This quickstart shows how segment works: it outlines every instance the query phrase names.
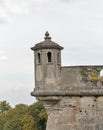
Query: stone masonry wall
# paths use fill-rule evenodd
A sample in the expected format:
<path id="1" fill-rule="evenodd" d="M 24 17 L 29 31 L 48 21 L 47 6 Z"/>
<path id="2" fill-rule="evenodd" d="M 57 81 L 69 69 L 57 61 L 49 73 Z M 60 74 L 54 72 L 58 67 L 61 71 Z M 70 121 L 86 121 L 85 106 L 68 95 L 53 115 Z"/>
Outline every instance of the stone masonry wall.
<path id="1" fill-rule="evenodd" d="M 94 97 L 95 96 L 91 97 L 59 97 L 62 99 L 59 101 L 54 105 L 48 109 L 47 108 L 48 113 L 48 117 L 47 128 L 46 130 L 103 130 L 103 96 L 98 97 Z"/>

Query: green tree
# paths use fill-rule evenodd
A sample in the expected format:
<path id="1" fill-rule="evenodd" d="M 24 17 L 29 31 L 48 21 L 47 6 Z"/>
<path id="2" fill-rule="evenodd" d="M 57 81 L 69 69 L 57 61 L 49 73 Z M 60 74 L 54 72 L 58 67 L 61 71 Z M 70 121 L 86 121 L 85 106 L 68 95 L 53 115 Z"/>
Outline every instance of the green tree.
<path id="1" fill-rule="evenodd" d="M 1 102 L 0 103 L 0 130 L 45 130 L 46 126 L 47 114 L 45 109 L 42 103 L 43 102 L 37 102 L 29 106 L 24 104 L 19 104 L 14 107 L 16 108 L 11 108 L 9 104 L 5 101 Z"/>
<path id="2" fill-rule="evenodd" d="M 6 115 L 6 120 L 7 120 L 4 126 L 4 129 L 2 130 L 35 130 L 34 127 L 34 123 L 35 125 L 34 121 L 35 122 L 32 116 L 32 114 L 31 116 L 28 110 L 28 106 L 24 104 L 19 104 L 15 106 L 15 108 L 10 109 Z"/>
<path id="3" fill-rule="evenodd" d="M 0 114 L 0 130 L 3 130 L 4 125 L 5 125 L 6 120 L 5 116 L 6 118 L 5 114 Z"/>
<path id="4" fill-rule="evenodd" d="M 38 130 L 45 130 L 46 129 L 47 115 L 47 114 L 42 102 L 38 101 L 40 102 L 37 102 L 29 106 L 29 112 L 33 117 L 35 121 L 35 128 Z"/>
<path id="5" fill-rule="evenodd" d="M 0 102 L 0 111 L 1 113 L 5 113 L 12 107 L 9 105 L 10 104 L 6 102 L 8 101 L 4 101 Z"/>
<path id="6" fill-rule="evenodd" d="M 42 109 L 39 114 L 40 120 L 41 129 L 44 130 L 46 129 L 47 116 L 47 113 L 45 109 Z"/>
<path id="7" fill-rule="evenodd" d="M 4 126 L 3 130 L 22 130 L 23 125 L 19 118 L 15 117 L 11 118 L 13 119 L 7 121 Z"/>
<path id="8" fill-rule="evenodd" d="M 21 130 L 34 130 L 34 121 L 32 116 L 28 114 L 24 114 L 26 115 L 22 116 L 21 120 L 23 124 L 23 129 Z"/>

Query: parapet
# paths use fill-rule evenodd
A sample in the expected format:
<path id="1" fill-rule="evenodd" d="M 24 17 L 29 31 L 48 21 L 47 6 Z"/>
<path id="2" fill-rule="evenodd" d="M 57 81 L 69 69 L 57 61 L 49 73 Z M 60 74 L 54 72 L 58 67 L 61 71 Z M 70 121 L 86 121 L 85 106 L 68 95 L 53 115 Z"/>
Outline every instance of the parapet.
<path id="1" fill-rule="evenodd" d="M 60 82 L 56 88 L 54 88 L 51 86 L 47 87 L 49 88 L 45 88 L 38 90 L 34 90 L 32 93 L 32 95 L 37 97 L 40 96 L 101 96 L 99 95 L 103 96 L 103 75 L 102 77 L 101 73 L 103 69 L 103 66 L 99 66 L 94 65 L 96 66 L 73 66 L 61 67 L 61 72 L 60 77 L 61 81 Z"/>

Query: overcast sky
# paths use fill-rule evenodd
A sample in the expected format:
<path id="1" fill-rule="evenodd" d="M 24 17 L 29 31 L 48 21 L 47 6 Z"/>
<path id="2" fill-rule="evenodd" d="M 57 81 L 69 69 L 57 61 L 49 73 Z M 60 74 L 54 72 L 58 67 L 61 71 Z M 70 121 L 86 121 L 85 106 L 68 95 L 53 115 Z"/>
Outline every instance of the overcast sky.
<path id="1" fill-rule="evenodd" d="M 30 49 L 36 43 L 41 42 L 44 38 L 45 31 L 49 31 L 52 40 L 60 44 L 64 49 L 62 52 L 62 65 L 91 65 L 95 64 L 96 65 L 103 64 L 103 5 L 103 0 L 0 0 L 0 101 L 6 100 L 13 106 L 19 103 L 31 104 L 35 101 L 34 97 L 30 96 L 30 92 L 33 90 L 34 86 L 33 53 Z"/>

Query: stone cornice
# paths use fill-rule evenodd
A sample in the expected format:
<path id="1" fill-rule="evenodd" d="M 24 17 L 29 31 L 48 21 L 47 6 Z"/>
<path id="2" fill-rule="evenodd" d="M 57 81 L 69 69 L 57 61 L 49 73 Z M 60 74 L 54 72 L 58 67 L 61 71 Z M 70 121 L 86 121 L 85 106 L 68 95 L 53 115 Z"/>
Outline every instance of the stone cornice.
<path id="1" fill-rule="evenodd" d="M 39 97 L 40 95 L 40 97 L 43 96 L 103 96 L 103 88 L 101 89 L 90 89 L 88 90 L 84 89 L 78 90 L 80 89 L 74 90 L 65 90 L 51 91 L 34 91 L 30 94 L 33 96 Z"/>

